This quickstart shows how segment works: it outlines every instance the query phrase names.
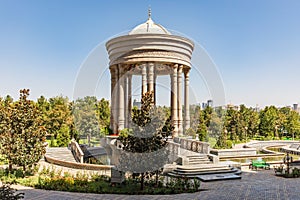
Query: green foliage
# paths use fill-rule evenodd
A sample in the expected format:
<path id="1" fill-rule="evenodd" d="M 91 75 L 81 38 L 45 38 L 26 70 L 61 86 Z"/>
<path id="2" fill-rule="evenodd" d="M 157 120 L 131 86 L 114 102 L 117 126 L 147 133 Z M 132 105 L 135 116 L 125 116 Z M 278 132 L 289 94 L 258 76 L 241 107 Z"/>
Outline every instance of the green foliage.
<path id="1" fill-rule="evenodd" d="M 169 178 L 169 179 L 166 184 L 166 187 L 170 189 L 171 191 L 171 193 L 175 193 L 179 192 L 179 193 L 188 191 L 193 192 L 195 192 L 199 190 L 200 186 L 200 180 L 199 180 L 195 178 L 191 179 L 192 178 L 188 178 L 184 176 L 182 177 L 175 177 Z"/>
<path id="2" fill-rule="evenodd" d="M 192 128 L 190 128 L 186 130 L 185 134 L 188 136 L 192 137 L 194 140 L 197 136 L 197 135 L 196 131 Z"/>
<path id="3" fill-rule="evenodd" d="M 109 101 L 102 98 L 101 100 L 97 102 L 97 112 L 100 128 L 108 128 L 110 123 L 110 110 Z"/>
<path id="4" fill-rule="evenodd" d="M 46 117 L 47 121 L 46 120 L 46 125 L 49 131 L 49 134 L 54 136 L 55 140 L 56 139 L 58 134 L 62 131 L 62 126 L 68 126 L 70 127 L 73 121 L 73 117 L 71 111 L 71 105 L 67 97 L 58 96 L 49 99 L 49 109 L 46 113 Z"/>
<path id="5" fill-rule="evenodd" d="M 153 113 L 153 103 L 152 101 L 153 97 L 153 93 L 148 92 L 143 96 L 142 101 L 141 109 L 133 109 L 133 115 L 132 120 L 141 135 L 145 131 L 153 131 L 152 136 L 144 137 L 137 137 L 133 134 L 130 134 L 136 130 L 129 131 L 125 129 L 122 134 L 119 135 L 118 140 L 124 145 L 123 150 L 135 153 L 143 153 L 156 151 L 167 145 L 167 138 L 171 135 L 174 128 L 171 123 L 170 117 L 166 120 L 163 127 L 159 130 L 157 130 L 156 126 L 160 126 L 157 124 L 160 122 L 156 122 L 154 118 L 151 118 L 151 114 Z M 146 125 L 151 126 L 151 128 L 143 129 Z"/>
<path id="6" fill-rule="evenodd" d="M 141 109 L 134 108 L 132 111 L 132 119 L 133 125 L 132 130 L 125 130 L 119 135 L 118 140 L 122 143 L 123 147 L 122 148 L 124 152 L 137 153 L 149 153 L 156 152 L 166 147 L 168 138 L 171 135 L 174 128 L 172 124 L 170 118 L 166 119 L 162 119 L 162 115 L 155 109 L 153 101 L 153 92 L 148 92 L 143 95 L 141 102 Z M 162 161 L 168 158 L 167 152 L 161 152 L 159 156 L 162 156 L 159 159 L 154 157 L 149 158 L 145 155 L 151 155 L 149 154 L 143 154 L 145 160 L 141 161 L 141 160 L 135 162 L 136 157 L 125 154 L 127 153 L 121 155 L 121 168 L 131 172 L 135 172 L 134 168 L 145 168 L 143 165 L 160 167 Z M 144 172 L 139 173 L 140 177 L 141 189 L 142 191 L 144 188 L 144 184 L 145 178 L 155 175 L 155 173 L 158 178 L 158 172 L 154 173 L 148 170 Z M 143 164 L 143 161 L 148 162 Z M 162 121 L 165 123 L 160 123 Z M 163 125 L 161 128 L 161 124 Z"/>
<path id="7" fill-rule="evenodd" d="M 79 173 L 75 175 L 58 175 L 51 177 L 48 175 L 40 175 L 36 184 L 35 185 L 36 188 L 50 190 L 67 191 L 72 192 L 110 194 L 153 194 L 151 195 L 160 194 L 171 194 L 193 192 L 199 191 L 200 185 L 200 181 L 196 179 L 187 179 L 186 177 L 172 178 L 164 185 L 164 180 L 159 178 L 158 183 L 153 179 L 147 179 L 145 182 L 145 186 L 144 190 L 133 190 L 137 187 L 139 182 L 138 178 L 128 177 L 123 184 L 118 185 L 110 183 L 110 177 L 102 175 L 94 174 L 89 176 L 84 173 Z"/>
<path id="8" fill-rule="evenodd" d="M 211 113 L 212 111 L 210 107 L 208 107 L 203 111 L 199 111 L 199 122 L 197 130 L 198 136 L 200 141 L 205 141 L 207 137 L 207 133 L 208 129 L 211 119 Z M 189 131 L 188 133 L 189 135 L 191 131 Z"/>
<path id="9" fill-rule="evenodd" d="M 76 129 L 78 131 L 78 135 L 82 138 L 83 137 L 88 138 L 95 137 L 99 137 L 100 135 L 100 128 L 97 113 L 97 101 L 96 97 L 92 97 L 88 96 L 82 99 L 77 99 L 74 104 L 73 109 L 74 120 Z"/>
<path id="10" fill-rule="evenodd" d="M 0 111 L 1 121 L 1 131 L 0 138 L 1 154 L 6 156 L 10 166 L 10 170 L 13 164 L 16 165 L 21 166 L 25 169 L 26 166 L 30 166 L 35 163 L 37 163 L 45 152 L 45 140 L 46 130 L 44 126 L 43 127 L 44 122 L 42 116 L 34 102 L 27 99 L 29 95 L 29 90 L 24 89 L 20 91 L 20 97 L 18 101 L 13 103 L 5 103 L 5 107 L 2 107 Z"/>
<path id="11" fill-rule="evenodd" d="M 57 137 L 57 142 L 56 140 L 57 146 L 62 147 L 66 147 L 70 141 L 70 130 L 69 126 L 68 126 L 65 124 L 63 124 L 58 132 Z"/>
<path id="12" fill-rule="evenodd" d="M 7 185 L 5 184 L 0 187 L 0 199 L 7 200 L 14 200 L 23 199 L 24 197 L 24 193 L 17 193 L 16 195 L 16 192 L 17 190 L 11 188 L 10 185 Z"/>
<path id="13" fill-rule="evenodd" d="M 278 109 L 274 106 L 269 106 L 271 107 L 266 106 L 265 109 L 260 112 L 260 122 L 259 126 L 260 134 L 265 137 L 272 136 L 276 137 L 277 133 L 276 129 L 278 128 L 279 122 L 279 116 Z"/>

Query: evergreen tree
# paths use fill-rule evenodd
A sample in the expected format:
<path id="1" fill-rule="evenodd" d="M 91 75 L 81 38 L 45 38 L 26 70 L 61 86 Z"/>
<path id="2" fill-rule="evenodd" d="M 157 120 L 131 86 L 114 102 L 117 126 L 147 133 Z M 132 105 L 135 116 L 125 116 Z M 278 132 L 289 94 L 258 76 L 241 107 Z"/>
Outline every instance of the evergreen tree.
<path id="1" fill-rule="evenodd" d="M 120 165 L 118 166 L 121 171 L 130 171 L 134 173 L 139 174 L 141 178 L 141 191 L 144 187 L 144 180 L 146 175 L 150 176 L 154 174 L 158 175 L 158 172 L 168 160 L 169 153 L 166 148 L 168 143 L 167 144 L 168 137 L 172 135 L 172 132 L 174 128 L 171 123 L 171 119 L 169 118 L 164 121 L 160 121 L 160 115 L 159 118 L 156 114 L 155 108 L 153 104 L 153 92 L 149 92 L 142 96 L 141 105 L 141 109 L 133 109 L 132 118 L 132 131 L 130 131 L 126 134 L 121 134 L 118 138 L 122 145 L 123 152 L 120 158 Z"/>
<path id="2" fill-rule="evenodd" d="M 6 109 L 2 110 L 1 116 L 5 118 L 1 121 L 7 123 L 5 124 L 1 123 L 2 130 L 1 135 L 1 151 L 2 155 L 5 155 L 9 162 L 9 169 L 11 170 L 13 164 L 20 166 L 25 170 L 26 166 L 30 166 L 38 162 L 41 158 L 45 152 L 45 140 L 46 130 L 43 124 L 42 116 L 34 102 L 27 99 L 29 95 L 29 89 L 25 89 L 20 91 L 20 97 L 18 102 L 12 103 L 6 105 Z"/>

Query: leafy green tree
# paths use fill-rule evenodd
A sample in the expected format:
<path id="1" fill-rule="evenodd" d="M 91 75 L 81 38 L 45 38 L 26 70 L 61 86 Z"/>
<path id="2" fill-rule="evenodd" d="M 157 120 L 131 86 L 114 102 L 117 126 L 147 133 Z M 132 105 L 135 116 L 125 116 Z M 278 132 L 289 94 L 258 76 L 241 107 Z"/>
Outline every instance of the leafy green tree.
<path id="1" fill-rule="evenodd" d="M 45 152 L 45 140 L 46 130 L 43 124 L 42 116 L 34 102 L 27 99 L 29 95 L 29 89 L 25 89 L 20 91 L 20 97 L 18 102 L 12 103 L 6 105 L 6 109 L 2 111 L 1 116 L 5 115 L 4 120 L 6 124 L 1 123 L 2 130 L 1 135 L 1 153 L 6 156 L 9 162 L 9 169 L 12 170 L 12 165 L 14 164 L 20 166 L 25 170 L 26 166 L 30 166 L 38 162 L 41 158 Z"/>
<path id="2" fill-rule="evenodd" d="M 64 141 L 66 142 L 70 140 L 70 129 L 66 129 L 65 126 L 71 127 L 73 123 L 73 118 L 71 110 L 72 109 L 72 105 L 67 97 L 58 96 L 49 99 L 49 106 L 48 103 L 42 103 L 42 98 L 39 99 L 38 104 L 42 106 L 40 106 L 41 110 L 46 110 L 43 112 L 46 112 L 45 121 L 46 126 L 49 131 L 49 135 L 53 135 L 56 140 L 58 136 L 59 133 L 60 141 Z M 60 145 L 65 146 L 69 143 L 64 143 L 66 144 L 62 144 Z M 61 138 L 63 136 L 69 137 L 67 138 Z M 62 131 L 68 131 L 64 133 Z"/>
<path id="3" fill-rule="evenodd" d="M 272 106 L 268 107 L 268 105 L 265 109 L 260 112 L 260 117 L 259 132 L 261 136 L 266 137 L 278 137 L 277 133 L 276 133 L 278 128 L 280 124 L 279 125 L 280 119 L 279 121 L 278 109 L 274 106 Z"/>
<path id="4" fill-rule="evenodd" d="M 213 108 L 209 106 L 207 106 L 203 111 L 203 116 L 205 124 L 207 128 L 209 127 L 211 122 L 213 110 Z"/>
<path id="5" fill-rule="evenodd" d="M 218 139 L 221 135 L 223 130 L 224 120 L 225 117 L 224 117 L 222 112 L 218 112 L 221 111 L 223 111 L 219 108 L 212 113 L 210 125 L 208 128 L 208 141 L 212 147 L 215 145 Z"/>
<path id="6" fill-rule="evenodd" d="M 185 130 L 184 134 L 187 135 L 192 133 L 196 133 L 199 125 L 199 117 L 201 113 L 201 107 L 197 105 L 191 105 L 190 108 L 190 126 L 189 130 Z M 191 131 L 192 130 L 194 131 Z"/>
<path id="7" fill-rule="evenodd" d="M 141 177 L 141 191 L 144 187 L 144 180 L 147 174 L 150 176 L 154 174 L 158 175 L 158 172 L 161 167 L 161 161 L 166 161 L 168 158 L 168 153 L 164 149 L 168 145 L 167 141 L 169 136 L 171 136 L 174 129 L 173 125 L 171 123 L 171 117 L 161 123 L 160 119 L 156 114 L 155 108 L 153 104 L 153 92 L 148 92 L 142 97 L 141 104 L 141 109 L 133 109 L 132 118 L 132 131 L 127 131 L 127 134 L 120 134 L 118 139 L 123 146 L 122 148 L 124 152 L 128 152 L 131 154 L 122 154 L 120 164 L 122 165 L 119 167 L 135 173 L 134 169 L 137 165 L 139 169 L 142 165 L 142 167 L 145 171 L 136 173 Z M 145 158 L 142 160 L 135 160 L 135 153 L 141 154 Z M 148 168 L 153 168 L 153 166 L 157 166 L 156 170 L 152 171 Z M 147 156 L 152 155 L 156 152 L 160 153 L 156 155 L 161 157 L 154 156 Z M 163 149 L 163 152 L 159 150 Z M 147 161 L 147 163 L 143 162 Z"/>
<path id="8" fill-rule="evenodd" d="M 257 111 L 252 108 L 248 109 L 250 110 L 249 116 L 249 120 L 247 124 L 247 131 L 246 129 L 249 138 L 253 138 L 254 137 L 258 134 L 259 126 L 260 121 L 259 114 Z"/>
<path id="9" fill-rule="evenodd" d="M 197 130 L 197 133 L 200 141 L 206 141 L 207 137 L 207 132 L 208 128 L 207 125 L 211 123 L 210 122 L 206 121 L 210 119 L 206 119 L 204 118 L 208 116 L 206 114 L 204 111 L 200 111 L 199 114 L 199 122 Z M 211 118 L 210 115 L 209 118 Z"/>
<path id="10" fill-rule="evenodd" d="M 57 145 L 60 147 L 65 147 L 69 144 L 70 140 L 70 130 L 69 126 L 68 126 L 65 124 L 63 124 L 57 134 Z"/>
<path id="11" fill-rule="evenodd" d="M 287 122 L 286 129 L 290 135 L 294 140 L 294 138 L 299 136 L 300 130 L 300 120 L 299 113 L 298 113 L 294 111 L 292 109 L 287 117 Z"/>
<path id="12" fill-rule="evenodd" d="M 50 104 L 47 99 L 43 96 L 40 96 L 37 100 L 37 105 L 40 111 L 45 115 L 46 115 L 50 108 Z"/>
<path id="13" fill-rule="evenodd" d="M 98 119 L 99 113 L 97 113 L 97 101 L 96 97 L 92 97 L 88 96 L 81 99 L 77 99 L 74 104 L 73 109 L 73 113 L 75 125 L 75 127 L 77 131 L 80 138 L 87 138 L 89 144 L 90 146 L 90 141 L 91 137 L 100 137 L 100 130 L 99 121 Z"/>
<path id="14" fill-rule="evenodd" d="M 101 129 L 106 128 L 108 128 L 110 124 L 110 110 L 109 101 L 102 98 L 101 100 L 97 102 L 97 112 L 99 123 L 99 125 Z"/>
<path id="15" fill-rule="evenodd" d="M 5 104 L 8 104 L 13 103 L 13 98 L 9 95 L 7 95 L 4 99 Z"/>
<path id="16" fill-rule="evenodd" d="M 237 110 L 232 107 L 229 107 L 227 110 L 226 117 L 225 115 L 226 125 L 225 130 L 226 130 L 229 136 L 227 138 L 235 142 L 238 141 L 238 136 L 239 126 L 238 121 L 239 123 L 239 114 Z"/>

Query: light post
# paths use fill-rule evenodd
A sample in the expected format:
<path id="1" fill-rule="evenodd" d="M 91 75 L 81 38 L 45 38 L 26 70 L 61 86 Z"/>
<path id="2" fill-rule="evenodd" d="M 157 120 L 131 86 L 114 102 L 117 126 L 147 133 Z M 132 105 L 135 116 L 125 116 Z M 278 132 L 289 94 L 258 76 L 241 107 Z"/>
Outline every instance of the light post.
<path id="1" fill-rule="evenodd" d="M 88 146 L 90 147 L 91 133 L 92 129 L 90 128 L 89 127 L 88 136 Z"/>
<path id="2" fill-rule="evenodd" d="M 224 134 L 225 132 L 223 139 L 222 137 L 223 141 L 221 142 L 224 142 L 224 146 L 228 145 L 226 143 L 227 138 L 227 134 L 228 132 L 226 128 L 225 127 Z"/>
<path id="3" fill-rule="evenodd" d="M 288 165 L 287 166 L 287 174 L 289 174 L 290 164 L 292 161 L 293 163 L 293 157 L 289 155 L 289 153 L 288 151 L 286 155 L 283 159 L 284 164 Z"/>
<path id="4" fill-rule="evenodd" d="M 245 130 L 246 138 L 246 144 L 247 142 L 247 132 L 248 128 L 249 127 L 245 126 Z"/>

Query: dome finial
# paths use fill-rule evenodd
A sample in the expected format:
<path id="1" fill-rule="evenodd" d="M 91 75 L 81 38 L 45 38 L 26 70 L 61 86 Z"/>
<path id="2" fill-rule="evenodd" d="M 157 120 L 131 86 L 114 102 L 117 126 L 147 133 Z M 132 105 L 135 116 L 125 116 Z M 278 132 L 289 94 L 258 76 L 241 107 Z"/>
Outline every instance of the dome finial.
<path id="1" fill-rule="evenodd" d="M 148 19 L 151 19 L 151 6 L 149 6 L 148 11 Z"/>

